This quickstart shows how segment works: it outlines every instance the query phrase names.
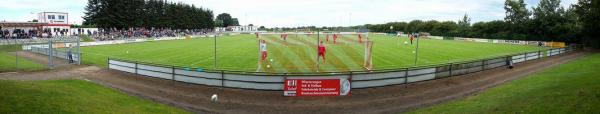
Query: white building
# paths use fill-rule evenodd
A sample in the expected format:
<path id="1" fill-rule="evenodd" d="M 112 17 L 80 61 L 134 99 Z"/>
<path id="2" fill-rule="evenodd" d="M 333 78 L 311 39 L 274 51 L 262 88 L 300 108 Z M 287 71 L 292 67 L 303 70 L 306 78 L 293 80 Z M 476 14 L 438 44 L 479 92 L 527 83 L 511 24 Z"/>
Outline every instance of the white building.
<path id="1" fill-rule="evenodd" d="M 230 26 L 228 27 L 215 27 L 215 31 L 218 32 L 234 32 L 243 33 L 252 32 L 256 32 L 258 31 L 258 27 L 256 26 Z"/>
<path id="2" fill-rule="evenodd" d="M 38 18 L 37 20 L 42 23 L 47 23 L 47 24 L 42 26 L 43 31 L 52 33 L 53 36 L 64 35 L 70 35 L 71 31 L 70 30 L 69 17 L 68 13 L 62 12 L 42 12 L 38 13 Z M 62 35 L 61 33 L 62 31 Z"/>

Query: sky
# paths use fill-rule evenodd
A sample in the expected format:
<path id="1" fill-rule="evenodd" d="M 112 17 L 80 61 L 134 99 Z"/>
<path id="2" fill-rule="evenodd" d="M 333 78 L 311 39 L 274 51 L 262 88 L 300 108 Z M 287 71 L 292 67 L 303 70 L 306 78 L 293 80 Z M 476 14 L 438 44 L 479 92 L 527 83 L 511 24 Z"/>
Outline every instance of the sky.
<path id="1" fill-rule="evenodd" d="M 421 20 L 456 21 L 460 19 L 466 14 L 472 18 L 472 22 L 488 21 L 495 20 L 502 20 L 506 14 L 503 8 L 505 0 L 168 0 L 175 2 L 181 2 L 213 10 L 216 16 L 221 13 L 229 13 L 234 17 L 239 19 L 241 25 L 245 25 L 252 24 L 258 26 L 275 27 L 320 26 L 342 26 L 372 24 L 377 24 L 400 21 Z M 69 23 L 74 24 L 81 24 L 87 0 L 0 0 L 0 21 L 28 21 L 33 20 L 38 12 L 65 12 L 69 13 Z M 578 0 L 562 0 L 560 4 L 566 8 L 572 4 L 576 3 Z M 524 0 L 530 9 L 538 4 L 539 0 Z"/>

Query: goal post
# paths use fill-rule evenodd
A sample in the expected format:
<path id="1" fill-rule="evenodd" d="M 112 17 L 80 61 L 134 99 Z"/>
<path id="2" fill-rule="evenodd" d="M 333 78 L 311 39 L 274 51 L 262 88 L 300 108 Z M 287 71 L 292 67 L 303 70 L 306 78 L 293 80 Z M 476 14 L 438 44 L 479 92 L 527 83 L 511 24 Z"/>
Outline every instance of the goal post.
<path id="1" fill-rule="evenodd" d="M 273 32 L 261 33 L 257 39 L 256 37 L 257 53 L 257 72 L 271 72 L 280 71 L 293 73 L 304 72 L 336 72 L 359 71 L 368 71 L 373 70 L 372 53 L 373 42 L 370 38 L 369 32 L 348 32 L 327 31 L 323 32 Z M 265 41 L 268 48 L 267 53 L 269 54 L 266 60 L 262 60 L 263 56 L 261 41 Z M 319 46 L 322 40 L 325 50 L 324 53 L 325 57 L 319 57 Z M 325 62 L 322 58 L 327 58 Z M 337 71 L 340 69 L 344 69 L 346 70 Z"/>
<path id="2" fill-rule="evenodd" d="M 367 71 L 373 70 L 372 57 L 372 53 L 373 41 L 369 41 L 365 42 L 365 47 L 364 62 L 363 67 L 367 70 L 369 70 Z"/>

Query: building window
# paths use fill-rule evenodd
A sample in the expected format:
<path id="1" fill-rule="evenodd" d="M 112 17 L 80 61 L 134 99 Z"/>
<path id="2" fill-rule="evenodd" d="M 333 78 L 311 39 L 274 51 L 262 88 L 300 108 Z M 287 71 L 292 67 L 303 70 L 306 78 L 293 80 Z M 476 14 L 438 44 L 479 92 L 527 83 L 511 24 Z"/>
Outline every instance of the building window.
<path id="1" fill-rule="evenodd" d="M 48 15 L 48 19 L 55 19 L 55 15 Z"/>
<path id="2" fill-rule="evenodd" d="M 64 15 L 60 15 L 58 16 L 59 20 L 64 20 L 65 18 L 65 16 Z"/>

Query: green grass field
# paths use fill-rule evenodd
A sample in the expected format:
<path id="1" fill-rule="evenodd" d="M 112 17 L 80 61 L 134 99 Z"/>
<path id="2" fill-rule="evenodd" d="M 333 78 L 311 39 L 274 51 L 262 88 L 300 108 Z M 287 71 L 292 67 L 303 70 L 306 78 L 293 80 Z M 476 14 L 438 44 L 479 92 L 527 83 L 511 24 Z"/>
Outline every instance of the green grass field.
<path id="1" fill-rule="evenodd" d="M 575 61 L 552 68 L 546 70 L 506 84 L 491 89 L 481 94 L 463 99 L 446 103 L 431 107 L 418 110 L 412 113 L 418 114 L 427 113 L 435 114 L 442 113 L 467 113 L 481 114 L 498 113 L 502 114 L 513 113 L 534 113 L 538 114 L 545 113 L 596 113 L 600 112 L 600 85 L 598 81 L 600 78 L 598 67 L 600 67 L 600 54 L 593 54 L 593 55 L 579 59 Z"/>
<path id="2" fill-rule="evenodd" d="M 18 50 L 21 50 L 19 45 L 2 45 L 4 46 L 0 46 L 0 72 L 15 71 L 32 71 L 45 69 L 45 66 L 41 64 L 28 60 L 24 58 L 19 58 L 17 64 L 17 59 L 14 53 L 8 53 L 10 52 L 14 52 Z"/>
<path id="3" fill-rule="evenodd" d="M 0 113 L 15 113 L 20 114 L 43 113 L 84 113 L 88 114 L 105 113 L 139 114 L 147 114 L 154 113 L 158 114 L 177 113 L 188 113 L 188 112 L 162 104 L 127 95 L 118 91 L 89 82 L 81 80 L 64 80 L 42 81 L 14 81 L 0 80 Z"/>
<path id="4" fill-rule="evenodd" d="M 41 64 L 33 62 L 24 58 L 19 58 L 18 63 L 18 67 L 17 65 L 16 56 L 15 58 L 14 54 L 10 54 L 7 52 L 0 52 L 0 72 L 15 71 L 32 71 L 45 69 L 45 66 Z"/>
<path id="5" fill-rule="evenodd" d="M 326 43 L 327 47 L 326 64 L 320 63 L 317 69 L 316 60 L 317 55 L 316 46 L 317 40 L 315 35 L 289 35 L 287 40 L 280 39 L 278 35 L 264 35 L 261 37 L 267 40 L 269 54 L 268 58 L 274 61 L 262 64 L 260 71 L 275 72 L 297 72 L 334 71 L 365 70 L 363 67 L 364 53 L 364 44 L 357 43 L 358 38 L 354 35 L 345 35 L 338 39 L 337 44 L 333 44 L 333 42 Z M 129 44 L 108 45 L 88 47 L 82 47 L 84 63 L 102 66 L 107 66 L 107 58 L 109 57 L 161 64 L 195 68 L 200 67 L 206 69 L 213 69 L 214 63 L 214 39 L 210 38 L 167 41 L 159 41 Z M 419 56 L 418 65 L 428 65 L 483 58 L 540 50 L 545 48 L 533 46 L 482 43 L 440 40 L 421 39 L 419 45 Z M 256 71 L 259 66 L 258 41 L 254 35 L 245 34 L 232 36 L 223 36 L 217 39 L 217 69 L 249 71 Z M 392 38 L 391 36 L 370 34 L 370 39 L 373 43 L 372 61 L 374 69 L 383 69 L 409 67 L 414 66 L 415 49 L 416 45 L 406 45 L 402 42 L 408 41 L 408 38 Z M 268 64 L 270 68 L 264 66 Z"/>

